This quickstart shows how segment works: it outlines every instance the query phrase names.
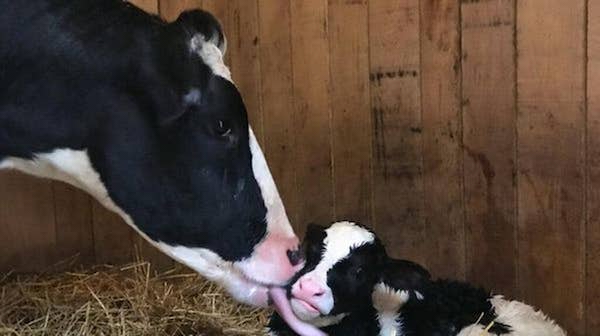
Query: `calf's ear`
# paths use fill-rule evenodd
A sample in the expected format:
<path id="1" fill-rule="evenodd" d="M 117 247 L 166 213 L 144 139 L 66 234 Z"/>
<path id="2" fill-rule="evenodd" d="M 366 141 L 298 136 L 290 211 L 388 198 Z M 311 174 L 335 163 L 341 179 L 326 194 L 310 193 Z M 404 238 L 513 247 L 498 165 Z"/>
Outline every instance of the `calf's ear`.
<path id="1" fill-rule="evenodd" d="M 424 298 L 422 291 L 429 281 L 431 277 L 429 272 L 419 264 L 406 260 L 387 258 L 384 262 L 380 272 L 379 280 L 373 289 L 372 296 L 374 307 L 380 314 L 386 313 L 395 314 L 408 301 L 414 299 L 420 300 Z"/>

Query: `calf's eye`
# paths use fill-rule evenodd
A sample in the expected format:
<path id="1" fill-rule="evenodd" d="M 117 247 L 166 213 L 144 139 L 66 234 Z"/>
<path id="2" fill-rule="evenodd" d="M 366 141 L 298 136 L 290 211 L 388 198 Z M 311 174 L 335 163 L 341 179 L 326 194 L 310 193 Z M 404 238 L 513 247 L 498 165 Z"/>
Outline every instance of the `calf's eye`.
<path id="1" fill-rule="evenodd" d="M 358 267 L 354 269 L 353 274 L 355 278 L 361 278 L 363 274 L 363 270 L 362 267 Z"/>

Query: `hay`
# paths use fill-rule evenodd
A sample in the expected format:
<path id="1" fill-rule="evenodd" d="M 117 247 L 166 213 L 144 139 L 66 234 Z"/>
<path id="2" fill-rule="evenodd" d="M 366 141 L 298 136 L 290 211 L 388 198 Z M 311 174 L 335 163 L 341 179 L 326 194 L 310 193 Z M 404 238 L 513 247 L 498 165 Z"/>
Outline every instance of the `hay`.
<path id="1" fill-rule="evenodd" d="M 123 267 L 100 266 L 86 271 L 32 276 L 0 275 L 0 336 L 57 335 L 103 335 L 108 336 L 161 335 L 263 335 L 269 312 L 241 306 L 232 301 L 219 287 L 201 278 L 189 270 L 180 267 L 155 275 L 148 262 L 139 262 Z"/>

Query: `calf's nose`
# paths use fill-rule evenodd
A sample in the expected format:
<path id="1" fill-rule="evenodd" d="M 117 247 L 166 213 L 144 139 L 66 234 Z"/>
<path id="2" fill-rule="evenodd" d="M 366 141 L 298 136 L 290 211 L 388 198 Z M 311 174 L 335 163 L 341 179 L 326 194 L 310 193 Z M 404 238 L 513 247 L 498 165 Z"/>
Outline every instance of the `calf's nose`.
<path id="1" fill-rule="evenodd" d="M 296 249 L 292 250 L 288 250 L 286 253 L 291 265 L 295 266 L 303 262 L 304 261 L 304 257 L 303 252 L 300 248 L 297 247 Z"/>
<path id="2" fill-rule="evenodd" d="M 298 288 L 304 295 L 310 297 L 319 296 L 323 295 L 325 291 L 324 290 L 314 279 L 310 278 L 305 278 L 300 280 Z"/>

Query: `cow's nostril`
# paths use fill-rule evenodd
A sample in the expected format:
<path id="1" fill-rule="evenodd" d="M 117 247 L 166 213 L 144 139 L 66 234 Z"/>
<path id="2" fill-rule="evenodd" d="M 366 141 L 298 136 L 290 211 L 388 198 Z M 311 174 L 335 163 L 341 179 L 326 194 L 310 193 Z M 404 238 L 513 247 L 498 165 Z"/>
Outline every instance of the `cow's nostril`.
<path id="1" fill-rule="evenodd" d="M 298 249 L 294 250 L 288 250 L 287 252 L 287 256 L 292 266 L 295 266 L 299 264 L 303 261 L 303 253 L 301 249 Z"/>

